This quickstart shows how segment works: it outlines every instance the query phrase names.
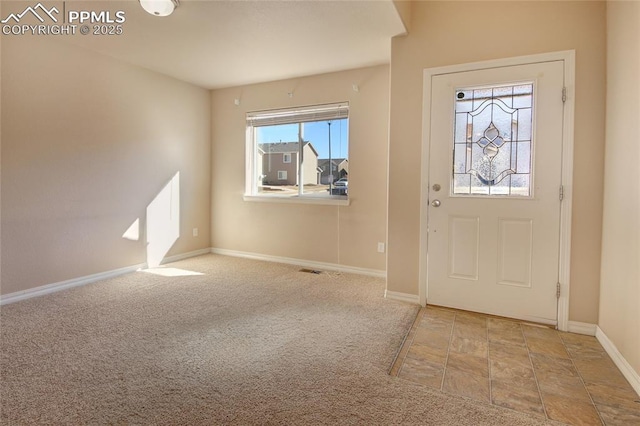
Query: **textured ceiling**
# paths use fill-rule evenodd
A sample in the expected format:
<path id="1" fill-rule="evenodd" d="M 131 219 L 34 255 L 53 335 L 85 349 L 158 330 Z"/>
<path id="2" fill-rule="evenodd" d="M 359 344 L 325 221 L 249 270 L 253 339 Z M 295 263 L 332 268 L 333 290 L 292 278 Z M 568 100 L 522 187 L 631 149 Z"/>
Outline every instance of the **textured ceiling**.
<path id="1" fill-rule="evenodd" d="M 406 31 L 391 0 L 345 1 L 300 0 L 296 1 L 209 1 L 181 0 L 180 6 L 170 17 L 157 17 L 147 14 L 136 1 L 90 2 L 91 9 L 125 10 L 127 21 L 123 24 L 124 34 L 120 36 L 77 36 L 66 38 L 68 42 L 207 88 L 220 88 L 348 69 L 390 62 L 390 38 Z"/>

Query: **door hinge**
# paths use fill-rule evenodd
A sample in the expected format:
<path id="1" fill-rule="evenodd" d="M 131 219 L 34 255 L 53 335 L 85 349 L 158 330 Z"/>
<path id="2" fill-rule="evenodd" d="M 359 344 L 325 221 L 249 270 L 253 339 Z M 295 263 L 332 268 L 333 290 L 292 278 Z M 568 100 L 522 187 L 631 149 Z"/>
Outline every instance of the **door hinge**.
<path id="1" fill-rule="evenodd" d="M 559 199 L 561 202 L 564 198 L 564 188 L 562 184 L 559 189 Z"/>
<path id="2" fill-rule="evenodd" d="M 561 285 L 558 281 L 556 289 L 556 297 L 559 298 L 560 298 L 561 292 Z"/>
<path id="3" fill-rule="evenodd" d="M 566 87 L 563 87 L 562 90 L 562 99 L 563 103 L 566 102 L 567 96 L 567 91 Z"/>

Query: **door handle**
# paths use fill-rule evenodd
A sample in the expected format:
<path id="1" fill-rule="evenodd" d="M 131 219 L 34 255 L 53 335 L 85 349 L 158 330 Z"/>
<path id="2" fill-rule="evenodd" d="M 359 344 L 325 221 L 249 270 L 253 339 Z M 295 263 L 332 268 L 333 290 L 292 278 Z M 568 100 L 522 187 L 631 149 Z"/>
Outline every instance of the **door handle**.
<path id="1" fill-rule="evenodd" d="M 441 201 L 437 199 L 436 199 L 432 201 L 431 204 L 434 207 L 439 207 L 441 205 Z"/>

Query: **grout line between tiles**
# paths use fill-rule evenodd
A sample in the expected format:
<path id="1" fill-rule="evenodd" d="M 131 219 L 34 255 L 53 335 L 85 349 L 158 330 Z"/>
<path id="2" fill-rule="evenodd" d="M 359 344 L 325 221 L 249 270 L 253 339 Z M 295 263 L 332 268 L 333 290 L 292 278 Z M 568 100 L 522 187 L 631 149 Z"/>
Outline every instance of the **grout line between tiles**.
<path id="1" fill-rule="evenodd" d="M 545 402 L 542 394 L 537 376 L 536 370 L 532 359 L 530 350 L 527 342 L 527 338 L 522 327 L 522 323 L 519 323 L 520 333 L 521 331 L 525 344 L 525 349 L 526 347 L 528 357 L 530 362 L 538 392 L 544 413 L 547 419 L 551 420 L 548 414 Z"/>
<path id="2" fill-rule="evenodd" d="M 452 322 L 451 327 L 450 335 L 447 347 L 447 354 L 445 360 L 443 371 L 443 373 L 441 383 L 440 390 L 444 390 L 444 383 L 447 371 L 447 368 L 449 356 L 451 349 L 451 345 L 454 331 L 457 317 L 457 313 L 455 311 L 454 313 L 454 317 Z"/>
<path id="3" fill-rule="evenodd" d="M 564 348 L 568 355 L 573 367 L 578 375 L 583 386 L 589 397 L 589 399 L 594 407 L 597 413 L 602 425 L 606 425 L 606 424 L 602 416 L 598 407 L 595 403 L 591 394 L 587 388 L 581 373 L 575 364 L 573 357 L 567 349 L 564 339 L 560 338 Z"/>

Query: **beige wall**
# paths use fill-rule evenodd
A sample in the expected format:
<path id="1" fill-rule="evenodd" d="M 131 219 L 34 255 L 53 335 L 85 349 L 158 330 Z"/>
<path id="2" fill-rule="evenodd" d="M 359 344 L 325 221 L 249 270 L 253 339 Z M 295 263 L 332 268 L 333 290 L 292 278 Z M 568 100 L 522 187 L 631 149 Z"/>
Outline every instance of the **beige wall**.
<path id="1" fill-rule="evenodd" d="M 385 255 L 376 252 L 377 242 L 385 242 L 386 231 L 388 110 L 389 76 L 388 65 L 289 80 L 212 91 L 212 247 L 302 259 L 385 271 Z M 245 113 L 251 111 L 333 102 L 350 101 L 349 133 L 350 157 L 349 195 L 352 203 L 348 206 L 335 206 L 269 203 L 243 201 L 245 174 Z M 359 85 L 359 93 L 351 90 L 354 83 Z M 237 97 L 241 101 L 238 107 L 233 102 Z M 293 91 L 294 95 L 290 99 L 287 93 Z"/>
<path id="2" fill-rule="evenodd" d="M 2 37 L 2 165 L 2 262 L 1 293 L 5 294 L 65 280 L 145 262 L 145 212 L 148 205 L 176 173 L 180 171 L 180 236 L 168 254 L 178 254 L 210 246 L 210 110 L 209 91 L 81 49 L 40 37 Z M 142 231 L 139 241 L 122 239 L 123 232 L 139 217 Z M 199 238 L 191 237 L 193 227 L 199 227 Z"/>
<path id="3" fill-rule="evenodd" d="M 607 3 L 607 95 L 605 180 L 600 307 L 599 325 L 636 372 L 640 374 L 640 178 L 637 171 L 640 160 L 640 145 L 637 138 L 640 133 L 640 2 L 622 2 L 616 1 Z"/>
<path id="4" fill-rule="evenodd" d="M 604 134 L 605 60 L 605 3 L 601 2 L 413 2 L 411 13 L 411 34 L 393 39 L 391 66 L 391 113 L 390 118 L 388 290 L 418 295 L 418 271 L 421 149 L 422 73 L 424 68 L 571 49 L 576 49 L 575 138 L 570 317 L 573 321 L 596 323 L 598 318 Z"/>
<path id="5" fill-rule="evenodd" d="M 412 1 L 408 0 L 393 0 L 393 3 L 401 19 L 406 30 L 409 31 L 412 29 L 410 27 L 411 23 L 411 17 Z"/>

